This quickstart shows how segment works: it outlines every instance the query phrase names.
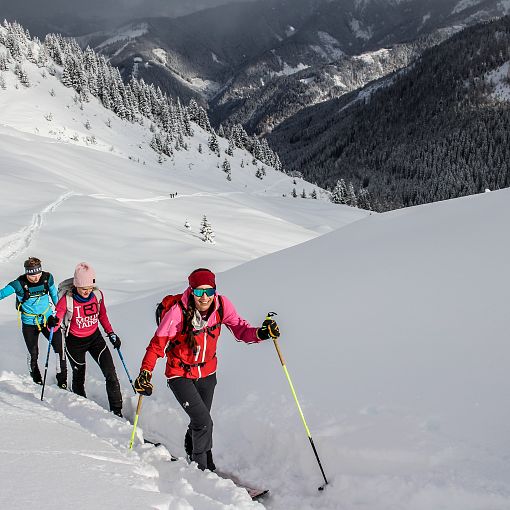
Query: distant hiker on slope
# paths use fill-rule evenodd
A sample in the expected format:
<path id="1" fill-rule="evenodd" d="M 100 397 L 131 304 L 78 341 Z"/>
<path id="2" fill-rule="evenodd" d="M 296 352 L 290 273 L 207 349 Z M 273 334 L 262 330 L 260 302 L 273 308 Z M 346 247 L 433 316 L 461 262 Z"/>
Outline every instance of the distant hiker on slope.
<path id="1" fill-rule="evenodd" d="M 111 411 L 118 416 L 122 416 L 122 399 L 120 387 L 111 353 L 98 327 L 98 321 L 102 325 L 110 341 L 117 350 L 121 346 L 121 340 L 114 332 L 108 318 L 102 292 L 96 286 L 96 277 L 94 269 L 88 263 L 82 262 L 77 265 L 72 279 L 66 280 L 59 285 L 59 292 L 61 296 L 56 306 L 56 314 L 58 321 L 62 321 L 66 339 L 66 351 L 73 371 L 72 384 L 73 393 L 86 397 L 85 389 L 86 353 L 89 352 L 92 357 L 98 364 L 106 380 L 106 390 Z"/>
<path id="2" fill-rule="evenodd" d="M 16 308 L 20 316 L 22 332 L 30 357 L 30 375 L 35 383 L 42 384 L 42 378 L 38 363 L 38 357 L 39 349 L 38 345 L 39 333 L 41 333 L 49 340 L 50 329 L 54 324 L 52 315 L 53 311 L 50 300 L 56 305 L 58 298 L 53 276 L 47 272 L 43 272 L 41 260 L 35 257 L 30 257 L 24 263 L 25 273 L 0 290 L 0 300 L 12 294 L 16 294 Z M 57 365 L 57 385 L 62 388 L 67 388 L 67 369 L 66 362 L 62 347 L 62 338 L 59 330 L 55 329 L 53 334 L 52 345 L 54 352 L 58 355 L 59 361 Z"/>
<path id="3" fill-rule="evenodd" d="M 189 286 L 182 295 L 167 296 L 162 304 L 169 306 L 147 348 L 142 363 L 140 373 L 135 382 L 135 390 L 143 395 L 151 395 L 153 386 L 150 381 L 157 359 L 166 355 L 167 359 L 165 374 L 168 380 L 168 385 L 190 419 L 184 442 L 186 453 L 202 469 L 215 470 L 212 454 L 212 436 L 213 424 L 210 413 L 216 381 L 216 370 L 217 366 L 216 347 L 222 324 L 226 325 L 238 340 L 248 343 L 256 343 L 269 338 L 279 336 L 278 326 L 274 320 L 265 320 L 261 328 L 254 328 L 245 320 L 238 315 L 233 305 L 227 298 L 216 293 L 215 275 L 208 269 L 201 268 L 192 272 L 188 278 Z"/>

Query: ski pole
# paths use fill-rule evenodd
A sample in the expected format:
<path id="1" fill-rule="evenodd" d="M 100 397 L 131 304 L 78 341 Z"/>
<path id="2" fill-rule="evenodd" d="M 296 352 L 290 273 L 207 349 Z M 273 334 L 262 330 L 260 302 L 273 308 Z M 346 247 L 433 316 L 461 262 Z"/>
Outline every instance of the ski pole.
<path id="1" fill-rule="evenodd" d="M 296 394 L 294 387 L 278 344 L 277 338 L 272 338 L 279 358 L 293 395 L 295 401 L 303 423 L 307 435 L 316 458 L 323 477 L 325 483 L 318 487 L 318 491 L 322 491 L 328 483 L 328 481 L 325 474 L 319 457 L 310 432 L 309 428 L 307 424 Z M 274 312 L 269 312 L 266 317 L 270 321 L 273 316 L 278 315 Z"/>
<path id="2" fill-rule="evenodd" d="M 117 350 L 120 358 L 125 370 L 130 383 L 135 394 L 137 394 L 136 390 L 133 383 L 132 379 L 128 371 L 127 367 L 120 349 L 120 346 Z"/>
<path id="3" fill-rule="evenodd" d="M 131 450 L 133 446 L 139 415 L 141 410 L 142 402 L 143 395 L 141 393 L 139 396 L 134 422 L 133 425 L 133 429 L 129 445 L 129 449 Z"/>
<path id="4" fill-rule="evenodd" d="M 54 330 L 53 326 L 50 330 L 50 332 L 48 342 L 47 356 L 46 357 L 45 368 L 43 382 L 41 394 L 41 401 L 43 401 L 44 392 L 45 388 L 45 384 L 47 375 L 49 360 L 50 352 L 50 348 L 52 343 L 54 331 Z"/>

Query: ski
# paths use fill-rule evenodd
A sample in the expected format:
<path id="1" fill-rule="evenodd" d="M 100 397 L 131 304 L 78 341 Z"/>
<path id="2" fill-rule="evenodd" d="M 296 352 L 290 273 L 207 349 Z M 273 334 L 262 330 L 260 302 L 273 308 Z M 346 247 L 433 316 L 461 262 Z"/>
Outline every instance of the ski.
<path id="1" fill-rule="evenodd" d="M 162 445 L 163 444 L 159 442 L 155 442 L 148 440 L 144 438 L 144 444 L 150 444 L 154 446 L 154 447 L 158 447 Z M 179 460 L 180 459 L 169 452 L 170 453 L 171 461 L 174 462 Z"/>
<path id="2" fill-rule="evenodd" d="M 263 489 L 254 487 L 250 484 L 247 484 L 242 481 L 235 475 L 221 471 L 217 470 L 213 472 L 219 476 L 219 477 L 230 480 L 238 487 L 246 490 L 250 497 L 255 501 L 259 500 L 263 498 L 269 494 L 269 489 Z"/>

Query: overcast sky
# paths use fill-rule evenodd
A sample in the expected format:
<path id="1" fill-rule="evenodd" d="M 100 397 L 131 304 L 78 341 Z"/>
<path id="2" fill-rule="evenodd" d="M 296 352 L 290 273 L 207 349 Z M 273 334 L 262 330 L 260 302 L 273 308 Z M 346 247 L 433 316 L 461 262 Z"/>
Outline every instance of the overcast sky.
<path id="1" fill-rule="evenodd" d="M 110 18 L 115 17 L 123 18 L 145 16 L 173 16 L 186 14 L 195 10 L 230 2 L 234 0 L 20 0 L 0 0 L 0 18 L 18 16 L 50 17 L 61 14 L 73 14 L 78 17 L 106 17 Z M 248 0 L 235 0 L 239 1 L 250 1 Z"/>

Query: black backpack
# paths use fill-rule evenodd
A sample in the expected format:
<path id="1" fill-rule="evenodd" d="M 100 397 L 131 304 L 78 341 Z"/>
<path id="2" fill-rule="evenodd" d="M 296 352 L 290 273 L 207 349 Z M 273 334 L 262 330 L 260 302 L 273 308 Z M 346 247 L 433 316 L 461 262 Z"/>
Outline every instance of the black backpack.
<path id="1" fill-rule="evenodd" d="M 33 294 L 31 294 L 28 284 L 28 281 L 25 274 L 19 276 L 17 279 L 24 291 L 23 299 L 22 297 L 21 301 L 16 294 L 16 310 L 20 310 L 22 304 L 32 297 L 39 297 L 44 295 L 49 294 L 49 283 L 50 272 L 43 272 L 37 285 L 43 284 L 43 290 Z"/>

